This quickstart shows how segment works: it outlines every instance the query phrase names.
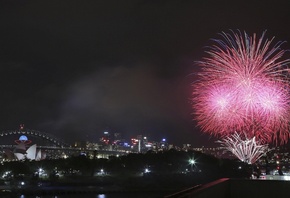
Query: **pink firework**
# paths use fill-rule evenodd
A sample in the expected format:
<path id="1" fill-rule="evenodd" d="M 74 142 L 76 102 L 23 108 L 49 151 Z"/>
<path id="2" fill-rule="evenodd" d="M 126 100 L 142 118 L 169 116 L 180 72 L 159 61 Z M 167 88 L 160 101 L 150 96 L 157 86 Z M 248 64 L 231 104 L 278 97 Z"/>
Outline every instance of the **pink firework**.
<path id="1" fill-rule="evenodd" d="M 287 143 L 289 136 L 289 123 L 290 118 L 289 91 L 288 69 L 286 64 L 290 63 L 290 59 L 284 59 L 285 51 L 280 49 L 282 42 L 272 46 L 273 39 L 264 39 L 265 31 L 260 38 L 256 40 L 256 33 L 251 37 L 244 33 L 239 32 L 231 34 L 223 33 L 221 34 L 224 40 L 214 40 L 215 44 L 207 52 L 208 56 L 198 63 L 203 68 L 199 75 L 199 81 L 194 83 L 193 102 L 193 107 L 198 124 L 204 132 L 217 136 L 224 137 L 232 134 L 236 132 L 246 132 L 249 138 L 255 137 L 261 139 L 261 142 L 268 143 L 273 141 L 277 143 Z"/>

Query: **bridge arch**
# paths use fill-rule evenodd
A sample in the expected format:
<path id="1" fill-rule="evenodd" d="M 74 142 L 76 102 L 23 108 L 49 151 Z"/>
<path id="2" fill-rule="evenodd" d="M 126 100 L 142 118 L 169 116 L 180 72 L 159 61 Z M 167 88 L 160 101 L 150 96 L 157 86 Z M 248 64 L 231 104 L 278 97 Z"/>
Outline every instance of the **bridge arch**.
<path id="1" fill-rule="evenodd" d="M 62 147 L 67 147 L 68 145 L 68 144 L 56 137 L 50 134 L 43 132 L 42 132 L 35 130 L 10 130 L 8 131 L 4 131 L 0 132 L 0 137 L 12 135 L 29 135 L 42 138 L 43 139 L 51 142 L 57 146 Z"/>

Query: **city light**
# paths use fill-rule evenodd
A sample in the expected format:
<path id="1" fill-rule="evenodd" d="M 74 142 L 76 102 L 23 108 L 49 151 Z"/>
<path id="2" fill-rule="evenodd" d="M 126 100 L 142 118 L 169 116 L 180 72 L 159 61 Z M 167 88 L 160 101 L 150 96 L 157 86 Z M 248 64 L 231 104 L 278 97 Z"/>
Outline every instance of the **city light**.
<path id="1" fill-rule="evenodd" d="M 3 179 L 8 178 L 14 177 L 13 176 L 13 175 L 11 171 L 5 171 L 3 175 L 2 174 L 2 178 L 5 178 Z"/>
<path id="2" fill-rule="evenodd" d="M 192 158 L 193 159 L 189 159 L 189 161 L 188 161 L 191 167 L 191 171 L 193 171 L 193 165 L 195 165 L 196 161 Z"/>
<path id="3" fill-rule="evenodd" d="M 195 160 L 194 159 L 190 159 L 189 162 L 191 165 L 195 164 Z"/>

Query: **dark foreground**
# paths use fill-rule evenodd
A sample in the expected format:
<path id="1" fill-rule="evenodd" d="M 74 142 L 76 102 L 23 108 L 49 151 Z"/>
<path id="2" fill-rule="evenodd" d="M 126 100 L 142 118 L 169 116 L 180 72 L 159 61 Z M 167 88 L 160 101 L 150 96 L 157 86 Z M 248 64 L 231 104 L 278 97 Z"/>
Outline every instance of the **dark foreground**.
<path id="1" fill-rule="evenodd" d="M 188 174 L 179 174 L 157 175 L 152 175 L 124 177 L 114 177 L 110 176 L 96 177 L 81 177 L 77 176 L 73 177 L 69 177 L 55 181 L 39 181 L 36 183 L 32 183 L 24 185 L 23 186 L 14 184 L 1 186 L 2 192 L 0 193 L 0 197 L 6 198 L 10 197 L 21 198 L 46 198 L 51 197 L 55 198 L 80 197 L 109 198 L 126 197 L 130 198 L 137 197 L 143 198 L 148 197 L 155 198 L 162 197 L 187 188 L 191 187 L 200 183 L 205 183 L 210 180 L 200 173 L 190 173 Z"/>

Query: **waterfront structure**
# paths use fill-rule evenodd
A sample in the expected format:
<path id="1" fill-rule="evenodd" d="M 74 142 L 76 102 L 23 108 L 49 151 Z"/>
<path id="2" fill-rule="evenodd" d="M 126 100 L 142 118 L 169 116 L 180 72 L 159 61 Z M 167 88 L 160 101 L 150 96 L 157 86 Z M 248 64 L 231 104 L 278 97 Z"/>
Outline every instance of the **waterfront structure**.
<path id="1" fill-rule="evenodd" d="M 23 135 L 21 135 L 19 139 L 14 142 L 18 144 L 11 150 L 7 149 L 5 149 L 5 153 L 7 157 L 8 160 L 14 160 L 12 159 L 21 160 L 26 160 L 24 159 L 33 160 L 40 160 L 45 159 L 46 155 L 45 152 L 42 152 L 41 149 L 38 149 L 36 144 L 34 144 L 31 146 L 28 145 L 31 143 L 31 140 L 28 140 L 27 136 Z"/>

